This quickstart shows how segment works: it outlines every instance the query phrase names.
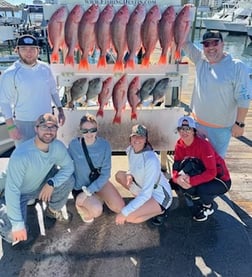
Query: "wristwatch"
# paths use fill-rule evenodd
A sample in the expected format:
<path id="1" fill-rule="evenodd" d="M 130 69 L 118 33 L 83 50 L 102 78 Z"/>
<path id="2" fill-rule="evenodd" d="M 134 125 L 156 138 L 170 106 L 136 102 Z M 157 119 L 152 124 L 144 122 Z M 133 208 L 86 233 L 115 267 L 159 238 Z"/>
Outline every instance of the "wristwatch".
<path id="1" fill-rule="evenodd" d="M 54 187 L 54 183 L 52 179 L 49 179 L 47 182 L 48 185 Z"/>
<path id="2" fill-rule="evenodd" d="M 245 126 L 246 125 L 242 122 L 235 121 L 235 124 L 239 126 L 240 128 L 244 128 Z"/>

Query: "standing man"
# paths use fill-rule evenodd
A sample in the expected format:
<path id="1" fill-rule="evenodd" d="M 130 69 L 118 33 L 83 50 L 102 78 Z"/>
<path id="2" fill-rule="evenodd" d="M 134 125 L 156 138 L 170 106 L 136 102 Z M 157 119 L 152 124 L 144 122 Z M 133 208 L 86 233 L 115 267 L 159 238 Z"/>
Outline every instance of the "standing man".
<path id="1" fill-rule="evenodd" d="M 51 114 L 47 113 L 37 118 L 35 129 L 36 136 L 22 143 L 19 147 L 15 149 L 10 158 L 7 171 L 7 176 L 5 188 L 5 195 L 7 215 L 3 213 L 3 209 L 1 206 L 0 231 L 0 235 L 8 241 L 22 241 L 27 240 L 27 231 L 26 222 L 27 202 L 31 199 L 39 199 L 47 203 L 47 207 L 45 213 L 47 217 L 54 218 L 58 221 L 65 223 L 69 223 L 69 218 L 65 218 L 61 210 L 66 203 L 70 192 L 71 192 L 74 184 L 74 179 L 72 176 L 74 169 L 73 162 L 68 153 L 66 148 L 61 141 L 56 139 L 58 125 L 57 118 Z"/>
<path id="2" fill-rule="evenodd" d="M 193 43 L 189 41 L 184 44 L 183 48 L 188 56 L 196 66 L 196 75 L 191 104 L 192 113 L 197 123 L 197 130 L 208 138 L 220 156 L 225 157 L 231 136 L 236 137 L 242 136 L 244 132 L 245 120 L 248 110 L 251 98 L 251 81 L 249 77 L 249 69 L 242 61 L 235 59 L 229 54 L 223 51 L 224 45 L 222 34 L 218 31 L 207 31 L 203 36 L 202 45 L 203 43 L 203 51 L 196 47 Z"/>
<path id="3" fill-rule="evenodd" d="M 9 133 L 10 138 L 14 139 L 16 146 L 35 135 L 34 130 L 35 122 L 39 115 L 46 113 L 50 113 L 52 110 L 52 100 L 58 109 L 59 113 L 58 119 L 61 126 L 65 123 L 65 118 L 61 103 L 56 86 L 56 82 L 49 65 L 44 62 L 38 60 L 39 50 L 37 39 L 30 35 L 24 35 L 18 38 L 16 49 L 20 59 L 17 61 L 7 69 L 1 77 L 0 82 L 0 105 L 6 120 L 7 129 Z"/>

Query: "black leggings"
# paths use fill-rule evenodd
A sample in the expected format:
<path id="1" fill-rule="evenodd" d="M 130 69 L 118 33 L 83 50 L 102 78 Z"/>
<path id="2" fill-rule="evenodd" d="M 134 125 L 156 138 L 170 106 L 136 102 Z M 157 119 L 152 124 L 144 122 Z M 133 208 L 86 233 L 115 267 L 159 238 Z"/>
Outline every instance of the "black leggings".
<path id="1" fill-rule="evenodd" d="M 183 189 L 183 191 L 191 195 L 199 196 L 202 203 L 208 205 L 212 203 L 213 199 L 217 196 L 223 195 L 224 194 L 230 189 L 231 185 L 231 180 L 225 181 L 223 181 L 217 178 L 214 178 L 214 179 L 210 181 L 191 188 L 186 190 Z"/>

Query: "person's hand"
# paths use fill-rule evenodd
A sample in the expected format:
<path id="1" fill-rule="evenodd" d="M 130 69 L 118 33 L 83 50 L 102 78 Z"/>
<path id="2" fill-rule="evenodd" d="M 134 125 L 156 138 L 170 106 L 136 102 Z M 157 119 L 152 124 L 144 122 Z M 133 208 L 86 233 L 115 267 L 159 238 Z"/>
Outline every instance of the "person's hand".
<path id="1" fill-rule="evenodd" d="M 58 114 L 58 121 L 60 126 L 63 126 L 65 122 L 65 116 L 63 110 L 60 110 Z"/>
<path id="2" fill-rule="evenodd" d="M 190 177 L 187 175 L 181 175 L 176 179 L 176 183 L 182 187 L 182 188 L 187 189 L 191 188 L 192 186 L 190 184 Z"/>
<path id="3" fill-rule="evenodd" d="M 54 189 L 54 187 L 47 184 L 45 184 L 45 185 L 40 192 L 39 196 L 39 200 L 41 200 L 45 202 L 49 202 L 51 199 L 52 194 Z"/>
<path id="4" fill-rule="evenodd" d="M 12 238 L 14 242 L 17 241 L 22 241 L 27 240 L 27 232 L 25 228 L 17 231 L 12 231 Z"/>
<path id="5" fill-rule="evenodd" d="M 116 225 L 123 225 L 125 223 L 126 219 L 126 217 L 121 213 L 116 215 L 116 220 L 115 218 Z"/>
<path id="6" fill-rule="evenodd" d="M 130 187 L 133 181 L 133 176 L 130 174 L 126 174 L 126 184 L 127 188 L 131 188 Z"/>
<path id="7" fill-rule="evenodd" d="M 232 128 L 232 135 L 233 137 L 237 137 L 242 136 L 244 132 L 244 128 L 239 127 L 237 124 L 234 124 Z"/>

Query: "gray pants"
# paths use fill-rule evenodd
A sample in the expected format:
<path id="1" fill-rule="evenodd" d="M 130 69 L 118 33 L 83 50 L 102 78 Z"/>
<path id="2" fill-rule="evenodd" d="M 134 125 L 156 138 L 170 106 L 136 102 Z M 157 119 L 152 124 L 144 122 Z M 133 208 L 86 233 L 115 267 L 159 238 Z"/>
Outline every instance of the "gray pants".
<path id="1" fill-rule="evenodd" d="M 58 211 L 62 209 L 65 204 L 67 203 L 68 197 L 73 188 L 74 184 L 74 178 L 72 175 L 69 179 L 60 186 L 55 188 L 54 189 L 51 199 L 48 205 L 51 208 Z M 6 210 L 5 199 L 2 197 L 0 200 L 0 236 L 8 242 L 12 242 L 12 238 L 11 231 L 12 227 L 7 214 Z M 27 213 L 27 204 L 29 200 L 38 198 L 40 192 L 46 181 L 41 184 L 41 185 L 37 190 L 28 194 L 22 194 L 20 199 L 20 203 L 22 214 L 25 223 L 26 225 Z M 54 167 L 49 173 L 45 179 L 46 180 L 52 176 L 52 172 L 56 173 Z"/>

